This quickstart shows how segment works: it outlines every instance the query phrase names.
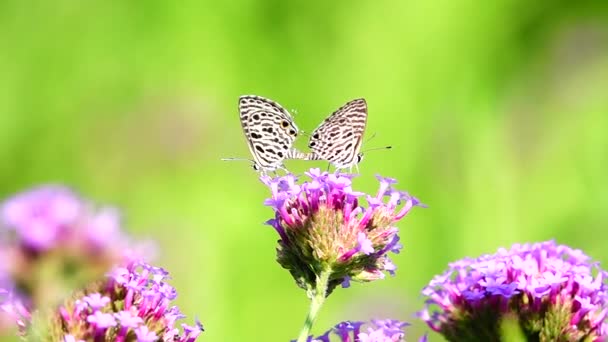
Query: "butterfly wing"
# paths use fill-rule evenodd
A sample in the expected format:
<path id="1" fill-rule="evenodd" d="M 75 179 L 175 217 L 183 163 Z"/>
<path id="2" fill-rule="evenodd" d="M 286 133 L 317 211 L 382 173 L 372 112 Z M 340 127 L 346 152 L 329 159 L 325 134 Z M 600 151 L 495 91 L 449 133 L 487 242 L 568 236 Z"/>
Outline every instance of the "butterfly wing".
<path id="1" fill-rule="evenodd" d="M 357 155 L 360 150 L 367 119 L 367 105 L 365 99 L 356 99 L 347 103 L 334 112 L 327 118 L 313 131 L 309 140 L 309 146 L 313 152 L 313 159 L 319 159 L 326 160 L 333 164 L 337 169 L 348 167 L 357 163 Z"/>
<path id="2" fill-rule="evenodd" d="M 270 100 L 259 96 L 252 95 L 240 96 L 239 103 L 240 121 L 248 143 L 248 146 L 256 164 L 261 171 L 273 171 L 279 168 L 282 168 L 283 160 L 289 156 L 294 142 L 298 134 L 298 129 L 288 111 L 276 102 Z"/>

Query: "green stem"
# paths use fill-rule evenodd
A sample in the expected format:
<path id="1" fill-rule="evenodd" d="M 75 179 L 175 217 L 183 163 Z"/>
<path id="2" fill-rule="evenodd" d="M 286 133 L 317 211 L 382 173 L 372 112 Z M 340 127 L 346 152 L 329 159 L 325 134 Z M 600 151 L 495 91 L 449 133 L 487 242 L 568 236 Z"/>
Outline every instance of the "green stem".
<path id="1" fill-rule="evenodd" d="M 316 279 L 315 287 L 313 291 L 309 291 L 309 296 L 311 300 L 311 303 L 308 314 L 298 337 L 297 342 L 306 342 L 317 315 L 326 298 L 327 288 L 328 288 L 329 276 L 332 274 L 331 269 L 323 271 Z"/>

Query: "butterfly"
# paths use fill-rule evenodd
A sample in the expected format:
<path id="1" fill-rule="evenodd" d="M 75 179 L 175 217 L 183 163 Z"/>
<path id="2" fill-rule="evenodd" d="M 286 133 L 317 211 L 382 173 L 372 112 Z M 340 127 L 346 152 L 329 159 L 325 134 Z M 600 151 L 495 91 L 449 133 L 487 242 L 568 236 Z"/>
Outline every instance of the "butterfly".
<path id="1" fill-rule="evenodd" d="M 292 147 L 299 133 L 299 130 L 289 112 L 278 103 L 260 96 L 252 95 L 244 95 L 239 98 L 239 106 L 240 120 L 253 160 L 245 159 L 253 162 L 253 169 L 262 173 L 275 172 L 279 169 L 287 171 L 283 164 L 284 159 L 305 159 L 305 154 Z M 225 158 L 222 160 L 244 160 L 240 158 Z"/>
<path id="2" fill-rule="evenodd" d="M 365 99 L 360 98 L 349 101 L 329 116 L 314 130 L 310 136 L 308 146 L 313 151 L 306 155 L 304 159 L 311 160 L 325 160 L 334 165 L 337 170 L 347 168 L 358 167 L 358 163 L 362 160 L 364 154 L 360 152 L 363 135 L 366 127 L 367 117 L 367 105 Z"/>

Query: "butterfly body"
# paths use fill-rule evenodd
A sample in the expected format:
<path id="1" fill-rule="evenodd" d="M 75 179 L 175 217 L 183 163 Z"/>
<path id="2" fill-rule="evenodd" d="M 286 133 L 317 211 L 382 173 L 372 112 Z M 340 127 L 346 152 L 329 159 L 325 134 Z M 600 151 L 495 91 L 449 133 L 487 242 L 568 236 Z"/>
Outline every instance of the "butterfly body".
<path id="1" fill-rule="evenodd" d="M 277 103 L 263 97 L 254 95 L 244 95 L 239 98 L 239 104 L 240 122 L 248 144 L 248 147 L 253 157 L 253 166 L 255 170 L 262 172 L 272 172 L 279 169 L 286 170 L 282 162 L 286 159 L 305 159 L 305 154 L 292 147 L 294 142 L 298 135 L 299 131 L 289 112 Z"/>
<path id="2" fill-rule="evenodd" d="M 351 168 L 357 166 L 363 155 L 360 151 L 367 120 L 367 105 L 365 100 L 361 98 L 353 100 L 348 102 L 333 113 L 320 124 L 311 134 L 308 145 L 312 152 L 306 155 L 305 159 L 310 160 L 326 160 L 337 169 Z"/>

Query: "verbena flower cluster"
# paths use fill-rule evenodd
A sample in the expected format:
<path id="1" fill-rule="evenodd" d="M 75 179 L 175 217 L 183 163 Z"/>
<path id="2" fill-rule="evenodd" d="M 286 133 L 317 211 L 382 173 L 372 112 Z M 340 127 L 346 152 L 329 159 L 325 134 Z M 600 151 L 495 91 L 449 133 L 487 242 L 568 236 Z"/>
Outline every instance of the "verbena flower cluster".
<path id="1" fill-rule="evenodd" d="M 51 253 L 60 249 L 77 256 L 86 256 L 99 259 L 104 258 L 117 259 L 134 250 L 131 241 L 121 229 L 119 212 L 114 208 L 108 207 L 97 208 L 93 203 L 81 198 L 68 188 L 56 185 L 48 185 L 35 188 L 16 195 L 3 202 L 0 207 L 0 223 L 2 240 L 4 247 L 13 246 L 19 249 L 10 251 L 16 260 L 38 257 L 46 253 Z"/>
<path id="2" fill-rule="evenodd" d="M 392 189 L 395 179 L 378 177 L 381 186 L 375 196 L 370 196 L 352 189 L 351 175 L 339 173 L 331 174 L 314 168 L 305 174 L 311 179 L 298 184 L 296 176 L 291 174 L 276 178 L 264 176 L 260 179 L 271 189 L 271 197 L 265 201 L 266 205 L 272 207 L 275 212 L 275 217 L 267 222 L 279 233 L 278 262 L 285 268 L 289 270 L 299 286 L 305 289 L 315 283 L 317 276 L 323 272 L 330 272 L 328 292 L 340 284 L 347 286 L 350 280 L 367 281 L 383 278 L 385 271 L 393 275 L 396 268 L 388 256 L 388 252 L 398 253 L 402 247 L 399 243 L 398 228 L 393 224 L 400 220 L 415 206 L 420 204 L 418 200 L 404 192 Z M 360 204 L 363 198 L 367 203 L 366 208 Z"/>
<path id="3" fill-rule="evenodd" d="M 126 267 L 115 268 L 108 276 L 106 281 L 93 285 L 66 302 L 53 317 L 51 324 L 51 341 L 130 341 L 147 342 L 164 341 L 193 342 L 204 329 L 198 320 L 194 326 L 181 324 L 183 334 L 176 326 L 176 321 L 185 317 L 176 306 L 170 305 L 177 295 L 175 289 L 167 283 L 168 273 L 161 268 L 151 266 L 142 262 L 133 262 Z"/>
<path id="4" fill-rule="evenodd" d="M 345 342 L 398 342 L 405 341 L 405 333 L 404 328 L 410 325 L 408 323 L 396 320 L 387 319 L 385 320 L 373 320 L 369 323 L 357 321 L 346 321 L 338 324 L 323 334 L 317 337 L 310 336 L 307 341 L 310 342 L 334 342 L 338 341 Z M 425 336 L 418 341 L 421 342 L 427 341 Z"/>
<path id="5" fill-rule="evenodd" d="M 494 254 L 472 259 L 467 258 L 451 263 L 444 273 L 434 277 L 428 286 L 424 288 L 423 295 L 427 297 L 427 305 L 419 315 L 434 330 L 439 332 L 450 341 L 484 341 L 499 340 L 501 319 L 509 315 L 516 318 L 524 335 L 531 341 L 605 341 L 608 333 L 606 317 L 608 311 L 607 274 L 583 252 L 551 241 L 541 243 L 513 245 L 509 250 L 500 249 Z"/>
<path id="6" fill-rule="evenodd" d="M 132 258 L 147 257 L 146 244 L 134 244 L 121 229 L 120 217 L 116 209 L 108 207 L 98 207 L 88 201 L 81 198 L 68 188 L 56 185 L 48 185 L 35 188 L 18 194 L 0 203 L 0 270 L 12 283 L 17 285 L 12 293 L 20 293 L 29 309 L 52 306 L 76 288 L 103 275 L 114 264 L 126 262 Z"/>
<path id="7" fill-rule="evenodd" d="M 173 303 L 177 295 L 176 290 L 167 283 L 168 271 L 144 262 L 145 254 L 121 230 L 119 215 L 115 209 L 95 206 L 62 186 L 44 186 L 17 195 L 0 204 L 0 331 L 7 327 L 17 328 L 23 337 L 66 342 L 118 342 L 195 341 L 204 329 L 198 319 L 193 326 L 177 322 L 185 317 Z M 311 169 L 306 175 L 309 180 L 301 182 L 292 174 L 274 178 L 262 176 L 260 180 L 270 188 L 271 197 L 264 202 L 274 210 L 274 218 L 267 221 L 279 234 L 277 261 L 291 273 L 299 286 L 307 290 L 312 305 L 297 341 L 321 342 L 404 342 L 407 323 L 395 320 L 344 321 L 317 337 L 309 336 L 313 323 L 326 297 L 338 284 L 347 287 L 351 280 L 364 282 L 384 278 L 386 273 L 394 275 L 396 268 L 388 256 L 388 252 L 399 253 L 401 248 L 396 223 L 407 215 L 414 206 L 422 206 L 416 198 L 394 189 L 395 179 L 379 177 L 379 190 L 373 196 L 352 189 L 352 175 Z M 435 276 L 423 290 L 427 302 L 419 317 L 450 341 L 482 342 L 503 340 L 504 321 L 514 320 L 528 342 L 599 342 L 608 340 L 608 273 L 581 251 L 550 241 L 532 244 L 517 244 L 508 249 L 500 249 L 494 254 L 455 261 L 443 274 Z M 36 330 L 34 321 L 46 323 Z M 74 295 L 65 300 L 68 291 Z"/>
<path id="8" fill-rule="evenodd" d="M 15 291 L 15 287 L 5 273 L 0 273 L 0 331 L 12 332 L 15 328 L 20 335 L 24 335 L 31 319 L 31 314 L 25 301 L 24 298 Z"/>

